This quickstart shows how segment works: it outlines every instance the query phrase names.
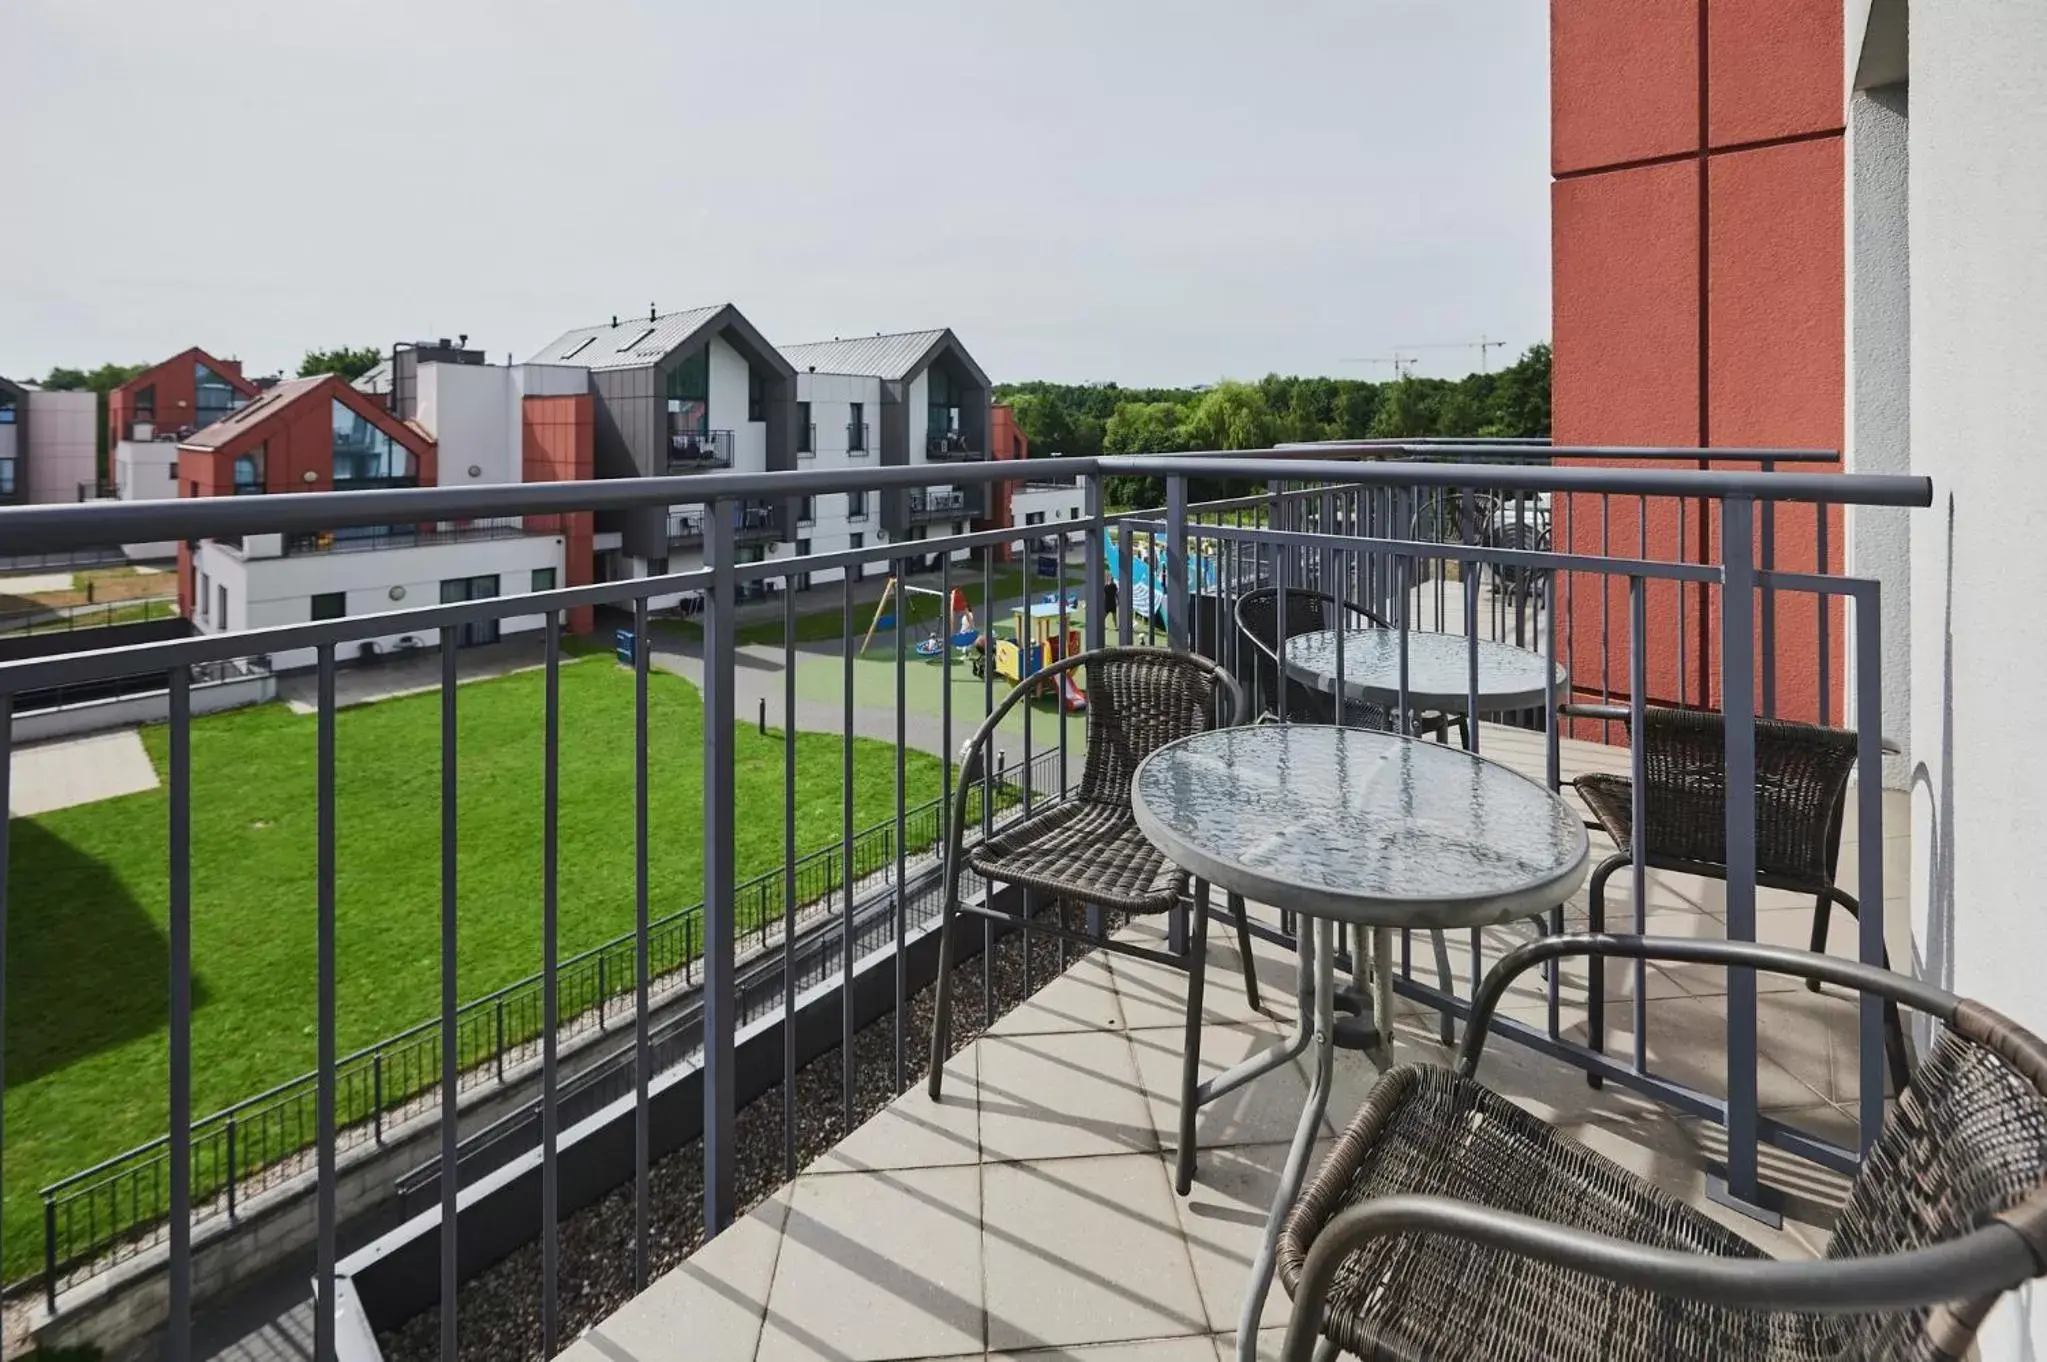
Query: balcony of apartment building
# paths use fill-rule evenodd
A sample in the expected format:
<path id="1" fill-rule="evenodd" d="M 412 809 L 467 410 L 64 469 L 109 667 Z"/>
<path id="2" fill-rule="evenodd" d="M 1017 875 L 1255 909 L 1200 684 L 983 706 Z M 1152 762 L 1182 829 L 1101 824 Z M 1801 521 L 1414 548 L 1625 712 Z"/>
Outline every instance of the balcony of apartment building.
<path id="1" fill-rule="evenodd" d="M 845 424 L 846 449 L 849 459 L 862 459 L 871 456 L 875 449 L 873 426 L 871 422 L 861 421 L 852 421 Z"/>
<path id="2" fill-rule="evenodd" d="M 1337 1307 L 1368 1323 L 1379 1298 L 1466 1330 L 1504 1316 L 1568 1331 L 1602 1270 L 1647 1285 L 1599 1319 L 1751 1321 L 1736 1285 L 1689 1306 L 1731 1259 L 1782 1258 L 1808 1292 L 1862 1279 L 1822 1253 L 1838 1221 L 1917 1196 L 1868 1153 L 1910 1086 L 1952 1083 L 1953 1048 L 1851 992 L 1912 959 L 1904 902 L 1911 819 L 1882 779 L 1886 735 L 1876 581 L 1842 574 L 1823 546 L 1865 507 L 1912 515 L 1932 497 L 1925 479 L 1810 474 L 1834 451 L 1604 450 L 1468 443 L 1070 461 L 1068 476 L 1154 479 L 1156 507 L 1054 525 L 1049 583 L 998 564 L 1014 528 L 931 538 L 937 572 L 870 614 L 852 584 L 902 553 L 894 543 L 443 605 L 0 666 L 7 693 L 115 667 L 180 667 L 409 629 L 429 642 L 499 616 L 545 616 L 517 724 L 486 731 L 548 777 L 489 803 L 459 753 L 497 700 L 450 669 L 416 720 L 455 758 L 415 812 L 447 833 L 416 853 L 441 905 L 419 1024 L 343 1055 L 335 968 L 317 980 L 319 1063 L 216 1112 L 193 1105 L 189 887 L 209 869 L 169 848 L 169 1089 L 175 1130 L 45 1184 L 34 1277 L 40 1337 L 117 1339 L 104 1282 L 177 1267 L 202 1291 L 165 1297 L 179 1339 L 237 1236 L 318 1254 L 306 1333 L 342 1332 L 355 1356 L 739 1357 L 952 1358 L 1117 1344 L 1141 1358 L 1275 1356 L 1300 1258 L 1255 1290 L 1270 1214 L 1412 1179 L 1565 1223 L 1547 1238 L 1488 1210 L 1451 1223 L 1584 1269 L 1540 1291 L 1505 1257 L 1432 1274 L 1406 1250 L 1376 1259 L 1381 1298 L 1338 1283 Z M 615 873 L 642 906 L 625 933 L 572 955 L 562 948 L 556 854 L 602 813 L 578 782 L 606 704 L 625 754 L 600 794 L 635 832 Z M 313 708 L 339 739 L 277 755 L 319 833 L 304 870 L 322 957 L 377 909 L 331 890 L 358 827 L 334 816 L 353 729 L 328 695 Z M 205 538 L 214 505 L 5 511 L 24 548 L 57 551 L 105 534 Z M 478 896 L 514 895 L 539 969 L 466 992 L 455 971 L 488 933 Z M 224 794 L 186 755 L 195 720 L 173 705 L 163 808 L 174 840 Z M 652 801 L 687 787 L 704 889 L 668 883 Z M 2014 1260 L 1978 1236 L 1959 1257 L 1875 1263 L 1900 1299 L 1918 1266 L 2001 1290 Z M 788 497 L 920 493 L 908 468 L 792 472 Z M 474 489 L 475 519 L 578 509 L 577 483 Z M 683 591 L 703 604 L 686 662 L 660 664 L 647 600 Z M 712 475 L 669 534 L 746 520 L 751 479 Z M 562 612 L 597 603 L 625 612 L 616 657 L 566 646 Z M 701 740 L 678 748 L 651 721 L 685 680 L 702 696 Z M 1458 1124 L 1403 1096 L 1468 1057 Z M 813 619 L 784 586 L 821 569 L 843 572 L 843 598 Z M 397 490 L 337 512 L 333 531 L 410 521 Z M 1782 973 L 1827 922 L 1817 992 Z M 1570 1236 L 1590 1224 L 1671 1251 L 1646 1258 Z M 1720 532 L 1709 545 L 1675 528 L 1705 502 Z M 1406 1144 L 1358 1172 L 1394 1112 Z M 973 592 L 986 637 L 952 617 L 954 589 Z M 232 1007 L 233 981 L 209 965 L 206 1008 Z M 1003 480 L 994 465 L 955 471 L 962 490 Z M 927 1091 L 938 1010 L 941 1092 Z M 1239 494 L 1193 502 L 1193 480 Z"/>
<path id="3" fill-rule="evenodd" d="M 953 462 L 985 459 L 988 453 L 980 446 L 986 442 L 971 439 L 965 431 L 954 425 L 944 423 L 948 418 L 939 411 L 933 411 L 927 430 L 925 456 L 927 462 Z"/>
<path id="4" fill-rule="evenodd" d="M 986 498 L 982 487 L 953 487 L 949 488 L 915 488 L 906 497 L 907 518 L 912 524 L 967 518 L 980 514 L 980 508 Z"/>
<path id="5" fill-rule="evenodd" d="M 736 437 L 734 431 L 711 429 L 692 420 L 679 427 L 672 420 L 668 439 L 667 470 L 671 473 L 697 472 L 730 468 L 733 461 Z"/>

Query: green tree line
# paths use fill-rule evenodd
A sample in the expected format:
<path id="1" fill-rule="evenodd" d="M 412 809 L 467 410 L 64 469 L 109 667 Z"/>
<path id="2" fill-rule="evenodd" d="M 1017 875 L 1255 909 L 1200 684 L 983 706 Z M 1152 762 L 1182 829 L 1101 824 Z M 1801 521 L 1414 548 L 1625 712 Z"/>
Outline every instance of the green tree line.
<path id="1" fill-rule="evenodd" d="M 1404 376 L 1387 382 L 1271 374 L 1256 382 L 1225 381 L 1205 388 L 1126 388 L 1112 383 L 1066 384 L 1036 381 L 996 385 L 995 398 L 1010 405 L 1034 456 L 1058 454 L 1077 456 L 1263 448 L 1294 441 L 1420 437 L 1493 437 L 1546 436 L 1550 430 L 1550 345 L 1543 342 L 1530 347 L 1512 366 L 1455 380 Z M 1152 479 L 1113 479 L 1107 493 L 1116 504 L 1154 504 L 1161 491 Z M 1215 487 L 1204 495 L 1228 495 L 1233 489 Z"/>

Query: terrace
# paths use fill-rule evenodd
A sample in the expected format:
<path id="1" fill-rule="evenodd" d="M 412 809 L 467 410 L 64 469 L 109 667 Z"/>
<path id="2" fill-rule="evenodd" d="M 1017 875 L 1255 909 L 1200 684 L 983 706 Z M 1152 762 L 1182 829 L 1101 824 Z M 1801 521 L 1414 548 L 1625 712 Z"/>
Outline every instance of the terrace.
<path id="1" fill-rule="evenodd" d="M 1184 975 L 1119 955 L 1075 955 L 1043 933 L 987 935 L 955 966 L 966 997 L 944 1101 L 918 1091 L 941 877 L 932 847 L 949 806 L 906 782 L 904 752 L 950 757 L 1008 686 L 950 646 L 920 657 L 921 626 L 799 644 L 792 591 L 778 643 L 741 643 L 740 594 L 811 572 L 886 564 L 902 545 L 741 564 L 731 550 L 750 505 L 837 492 L 912 492 L 924 469 L 858 469 L 366 494 L 341 509 L 318 495 L 5 511 L 17 550 L 57 553 L 120 539 L 331 533 L 354 526 L 694 505 L 708 566 L 694 572 L 0 664 L 0 696 L 149 670 L 169 675 L 164 965 L 170 986 L 167 1138 L 122 1156 L 98 1252 L 9 1262 L 16 1322 L 48 1344 L 113 1336 L 115 1305 L 164 1282 L 166 1356 L 188 1356 L 194 1318 L 257 1265 L 236 1244 L 310 1251 L 326 1308 L 303 1307 L 321 1356 L 451 1356 L 486 1326 L 507 1356 L 659 1357 L 685 1329 L 706 1357 L 960 1357 L 1120 1341 L 1161 1362 L 1228 1349 L 1253 1243 L 1307 1080 L 1297 1061 L 1203 1109 L 1192 1197 L 1171 1193 Z M 1854 723 L 1863 741 L 1841 841 L 1839 885 L 1866 900 L 1859 931 L 1841 914 L 1831 949 L 1866 962 L 1911 958 L 1904 927 L 1905 813 L 1883 784 L 1874 583 L 1837 575 L 1831 550 L 1856 507 L 1925 505 L 1924 481 L 1802 473 L 1825 451 L 1626 451 L 1643 468 L 1549 466 L 1616 451 L 1353 445 L 1249 454 L 1068 461 L 1090 513 L 1054 527 L 1057 591 L 1088 643 L 1173 644 L 1213 657 L 1267 701 L 1234 607 L 1257 586 L 1333 591 L 1384 613 L 1403 640 L 1433 633 L 1513 644 L 1569 673 L 1534 703 L 1470 727 L 1479 752 L 1557 790 L 1585 771 L 1643 772 L 1629 741 L 1652 701 L 1726 711 L 1730 770 L 1754 756 L 1753 715 Z M 1607 969 L 1605 1052 L 1587 1046 L 1591 972 L 1575 962 L 1509 996 L 1481 1074 L 1501 1090 L 1778 1254 L 1812 1254 L 1885 1108 L 1883 1037 L 1871 1008 L 1701 964 Z M 190 668 L 307 647 L 318 655 L 310 921 L 318 966 L 299 992 L 318 1052 L 295 1097 L 296 1139 L 218 1155 L 192 1083 L 208 1009 L 194 1007 L 192 818 Z M 352 828 L 336 817 L 335 649 L 398 630 L 441 634 L 439 833 L 423 865 L 440 876 L 436 1015 L 409 1040 L 424 1067 L 399 1095 L 365 1091 L 360 1055 L 341 1054 L 339 921 L 354 905 L 335 868 Z M 539 778 L 519 797 L 542 843 L 530 904 L 539 939 L 513 1011 L 457 974 L 467 883 L 504 829 L 464 793 L 455 753 L 468 739 L 454 658 L 464 624 L 544 613 L 543 704 L 489 741 L 523 745 Z M 562 802 L 562 619 L 585 604 L 630 610 L 637 635 L 635 793 L 623 796 L 639 880 L 634 930 L 593 957 L 559 949 L 557 827 L 606 813 Z M 646 865 L 678 827 L 649 824 L 648 599 L 701 592 L 702 644 L 666 664 L 701 690 L 701 901 L 683 935 L 650 911 Z M 1812 923 L 1812 896 L 1643 868 L 1609 885 L 1610 925 L 1667 936 L 1801 945 Z M 1086 757 L 1086 714 L 1028 703 L 1001 721 L 999 760 L 961 771 L 938 761 L 941 795 L 976 785 L 975 836 L 1073 795 Z M 796 828 L 814 821 L 792 743 L 734 740 L 756 724 L 842 737 L 850 790 L 856 738 L 894 747 L 883 832 L 857 830 L 847 796 L 836 871 L 813 872 Z M 1296 1019 L 1293 920 L 1257 909 L 1261 1011 L 1233 992 L 1234 951 L 1217 931 L 1202 1062 L 1217 1070 Z M 1477 977 L 1532 929 L 1518 924 L 1452 936 L 1453 987 L 1441 990 L 1421 934 L 1399 952 L 1395 1057 L 1442 1060 L 1441 1022 L 1465 1015 Z M 935 539 L 941 596 L 977 581 L 995 609 L 997 531 Z M 768 821 L 785 829 L 784 870 L 742 876 L 734 839 Z M 1160 478 L 1163 510 L 1101 515 L 1102 477 Z M 1373 1074 L 1363 1056 L 1342 1055 L 1327 1125 L 1346 1123 Z M 1120 925 L 1121 940 L 1184 940 L 1186 909 Z M 1724 529 L 1710 557 L 1682 529 L 1705 500 Z M 403 1209 L 406 1224 L 344 1261 L 370 1221 Z M 1194 479 L 1261 489 L 1227 501 L 1192 502 Z M 1002 466 L 963 465 L 954 480 L 981 496 Z M 1586 924 L 1583 889 L 1559 907 L 1566 929 Z M 1620 707 L 1558 720 L 1565 700 Z M 982 903 L 1016 901 L 973 880 Z M 1718 459 L 1764 471 L 1698 471 Z"/>

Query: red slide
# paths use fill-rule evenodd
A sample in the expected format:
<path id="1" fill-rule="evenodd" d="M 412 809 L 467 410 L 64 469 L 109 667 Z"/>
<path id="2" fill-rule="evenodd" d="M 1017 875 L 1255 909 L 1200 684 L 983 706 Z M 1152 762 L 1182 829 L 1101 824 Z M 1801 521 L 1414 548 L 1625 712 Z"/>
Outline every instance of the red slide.
<path id="1" fill-rule="evenodd" d="M 1087 698 L 1086 693 L 1075 680 L 1071 672 L 1060 675 L 1061 700 L 1067 712 L 1081 712 L 1087 709 Z"/>

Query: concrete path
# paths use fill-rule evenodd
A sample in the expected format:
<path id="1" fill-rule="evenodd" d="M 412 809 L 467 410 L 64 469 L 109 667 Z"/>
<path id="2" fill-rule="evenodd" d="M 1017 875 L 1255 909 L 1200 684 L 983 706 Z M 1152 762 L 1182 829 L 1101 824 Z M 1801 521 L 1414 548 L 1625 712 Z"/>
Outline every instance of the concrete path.
<path id="1" fill-rule="evenodd" d="M 424 634 L 421 647 L 365 664 L 351 661 L 336 668 L 336 706 L 347 707 L 400 696 L 439 690 L 441 661 L 438 646 L 431 634 Z M 456 658 L 459 684 L 493 678 L 545 665 L 545 638 L 538 632 L 518 635 L 497 644 L 459 650 Z M 278 695 L 298 714 L 316 713 L 317 672 L 303 669 L 278 677 Z"/>
<path id="2" fill-rule="evenodd" d="M 24 596 L 73 590 L 74 584 L 74 574 L 67 572 L 59 572 L 13 576 L 0 576 L 0 595 Z"/>
<path id="3" fill-rule="evenodd" d="M 125 730 L 20 747 L 12 752 L 8 813 L 13 816 L 29 816 L 158 788 L 159 778 L 136 729 Z"/>

